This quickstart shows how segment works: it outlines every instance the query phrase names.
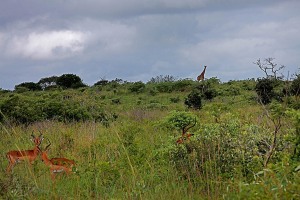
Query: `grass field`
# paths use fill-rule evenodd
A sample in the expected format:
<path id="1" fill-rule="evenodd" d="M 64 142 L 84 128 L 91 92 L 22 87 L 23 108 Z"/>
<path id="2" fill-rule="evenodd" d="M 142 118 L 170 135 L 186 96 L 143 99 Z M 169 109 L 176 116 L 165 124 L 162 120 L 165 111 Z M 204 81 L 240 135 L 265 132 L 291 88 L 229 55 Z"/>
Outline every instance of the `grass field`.
<path id="1" fill-rule="evenodd" d="M 28 123 L 16 123 L 3 113 L 0 129 L 1 147 L 0 197 L 4 199 L 296 199 L 300 198 L 299 160 L 293 158 L 294 152 L 295 124 L 291 117 L 280 114 L 280 129 L 278 133 L 276 149 L 273 153 L 268 165 L 264 167 L 264 162 L 274 135 L 275 128 L 274 117 L 268 117 L 267 112 L 273 110 L 256 102 L 256 94 L 251 81 L 224 83 L 216 86 L 218 94 L 213 100 L 202 100 L 202 108 L 198 110 L 188 109 L 184 103 L 185 99 L 190 92 L 191 87 L 181 91 L 163 92 L 153 92 L 152 88 L 140 93 L 129 93 L 125 85 L 113 89 L 96 87 L 86 89 L 42 92 L 31 92 L 16 94 L 2 93 L 2 103 L 14 96 L 32 99 L 38 107 L 42 101 L 37 99 L 58 99 L 82 106 L 88 106 L 89 113 L 98 107 L 110 116 L 117 115 L 105 122 L 94 120 L 70 120 L 66 121 L 56 118 L 49 120 L 38 120 Z M 71 175 L 59 174 L 55 180 L 51 181 L 49 168 L 38 158 L 32 166 L 25 162 L 16 165 L 10 175 L 5 172 L 8 162 L 5 155 L 9 150 L 32 149 L 34 145 L 29 139 L 32 131 L 37 135 L 41 132 L 51 143 L 49 157 L 64 157 L 76 161 L 76 168 Z M 167 119 L 174 110 L 194 115 L 197 119 L 196 125 L 189 130 L 195 135 L 181 144 L 175 144 L 181 132 L 166 125 Z M 49 142 L 44 140 L 42 145 L 43 149 Z M 29 106 L 34 111 L 35 107 Z"/>

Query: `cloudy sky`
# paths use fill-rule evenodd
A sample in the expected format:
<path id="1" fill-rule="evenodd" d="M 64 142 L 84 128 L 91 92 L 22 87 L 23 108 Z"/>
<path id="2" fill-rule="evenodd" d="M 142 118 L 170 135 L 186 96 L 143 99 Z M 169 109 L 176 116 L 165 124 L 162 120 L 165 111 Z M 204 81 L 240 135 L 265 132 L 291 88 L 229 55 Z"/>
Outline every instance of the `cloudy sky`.
<path id="1" fill-rule="evenodd" d="M 37 82 L 42 78 L 69 73 L 79 75 L 87 85 L 92 85 L 103 78 L 110 80 L 117 78 L 129 81 L 148 81 L 153 77 L 160 75 L 171 75 L 177 78 L 186 78 L 195 79 L 203 69 L 203 65 L 207 65 L 206 78 L 216 77 L 224 82 L 265 76 L 253 62 L 260 58 L 275 58 L 275 62 L 286 66 L 284 74 L 293 74 L 299 72 L 300 60 L 300 0 L 294 0 L 83 0 L 53 0 L 49 1 L 33 0 L 0 0 L 0 89 L 14 89 L 14 86 L 23 82 Z"/>

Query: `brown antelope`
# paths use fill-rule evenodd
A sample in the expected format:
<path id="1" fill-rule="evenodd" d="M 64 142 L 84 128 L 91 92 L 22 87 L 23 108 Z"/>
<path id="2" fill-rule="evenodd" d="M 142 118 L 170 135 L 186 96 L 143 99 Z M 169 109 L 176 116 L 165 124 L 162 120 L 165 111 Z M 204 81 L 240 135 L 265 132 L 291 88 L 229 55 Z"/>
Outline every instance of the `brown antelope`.
<path id="1" fill-rule="evenodd" d="M 188 131 L 188 130 L 196 125 L 196 120 L 195 118 L 194 124 L 190 125 L 190 124 L 187 125 L 182 128 L 182 134 L 178 139 L 176 142 L 177 144 L 181 144 L 185 142 L 184 141 L 188 140 L 189 141 L 192 135 L 193 136 L 194 134 L 186 132 Z"/>
<path id="2" fill-rule="evenodd" d="M 204 66 L 204 69 L 201 74 L 197 77 L 197 81 L 205 80 L 204 79 L 204 77 L 207 66 Z"/>
<path id="3" fill-rule="evenodd" d="M 72 160 L 65 158 L 55 158 L 49 159 L 48 156 L 47 151 L 51 144 L 49 140 L 48 139 L 49 143 L 43 151 L 41 149 L 41 157 L 43 161 L 45 164 L 46 165 L 50 167 L 50 171 L 52 180 L 54 180 L 57 173 L 65 172 L 67 175 L 71 173 L 72 171 L 73 166 L 75 166 L 75 162 Z"/>
<path id="4" fill-rule="evenodd" d="M 7 154 L 6 155 L 9 161 L 9 162 L 6 172 L 7 170 L 7 173 L 11 172 L 15 164 L 24 160 L 28 160 L 31 165 L 33 162 L 37 157 L 40 152 L 39 149 L 39 147 L 44 139 L 42 134 L 39 135 L 41 136 L 35 137 L 32 133 L 31 135 L 32 139 L 30 140 L 33 141 L 35 145 L 34 149 L 30 150 L 15 150 L 7 152 Z"/>

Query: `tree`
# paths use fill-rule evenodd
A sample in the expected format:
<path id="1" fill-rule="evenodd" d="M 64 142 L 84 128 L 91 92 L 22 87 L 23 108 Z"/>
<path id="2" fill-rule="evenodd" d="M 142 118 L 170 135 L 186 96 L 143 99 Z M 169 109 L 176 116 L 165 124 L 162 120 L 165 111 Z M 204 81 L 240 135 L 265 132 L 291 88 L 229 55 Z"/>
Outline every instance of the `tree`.
<path id="1" fill-rule="evenodd" d="M 256 62 L 253 63 L 255 64 L 265 73 L 266 77 L 261 79 L 258 79 L 258 81 L 255 87 L 255 91 L 256 91 L 260 99 L 261 103 L 265 104 L 269 104 L 276 95 L 274 91 L 274 88 L 279 85 L 283 77 L 283 75 L 279 76 L 280 71 L 286 67 L 282 64 L 279 68 L 277 65 L 274 61 L 274 58 L 265 58 L 262 62 L 259 58 Z"/>
<path id="2" fill-rule="evenodd" d="M 23 88 L 24 88 L 30 91 L 35 91 L 42 90 L 41 86 L 39 84 L 32 82 L 26 82 L 22 83 L 18 85 L 15 86 L 15 90 L 17 90 Z"/>
<path id="3" fill-rule="evenodd" d="M 83 84 L 83 83 L 80 77 L 76 75 L 72 74 L 64 74 L 59 77 L 58 78 L 56 84 L 64 88 L 75 88 L 84 87 L 87 85 Z"/>
<path id="4" fill-rule="evenodd" d="M 58 77 L 56 76 L 53 76 L 49 77 L 41 78 L 38 83 L 43 90 L 48 89 L 46 88 L 52 87 L 57 85 L 57 81 Z"/>
<path id="5" fill-rule="evenodd" d="M 284 64 L 279 67 L 277 65 L 274 61 L 275 58 L 265 58 L 262 62 L 261 59 L 259 59 L 255 62 L 253 63 L 255 64 L 265 73 L 267 78 L 273 77 L 275 79 L 282 78 L 282 76 L 278 76 L 278 74 L 281 70 L 285 68 Z"/>
<path id="6" fill-rule="evenodd" d="M 148 83 L 157 83 L 168 82 L 172 82 L 176 81 L 176 78 L 175 77 L 171 75 L 167 75 L 163 76 L 164 75 L 158 75 L 160 76 L 152 77 Z"/>
<path id="7" fill-rule="evenodd" d="M 197 120 L 197 117 L 192 113 L 184 111 L 173 111 L 165 118 L 165 122 L 167 126 L 167 127 L 180 131 L 183 135 L 186 131 L 186 129 L 190 127 L 191 129 L 191 125 L 194 126 Z"/>
<path id="8" fill-rule="evenodd" d="M 104 78 L 100 78 L 102 79 L 98 81 L 93 85 L 96 86 L 102 86 L 107 85 L 109 81 Z"/>

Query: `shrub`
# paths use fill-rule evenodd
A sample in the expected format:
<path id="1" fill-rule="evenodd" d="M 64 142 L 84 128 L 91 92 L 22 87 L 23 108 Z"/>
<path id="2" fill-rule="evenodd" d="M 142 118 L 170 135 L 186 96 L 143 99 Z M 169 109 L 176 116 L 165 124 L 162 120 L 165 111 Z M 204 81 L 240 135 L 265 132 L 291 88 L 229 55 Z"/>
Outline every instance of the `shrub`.
<path id="1" fill-rule="evenodd" d="M 203 95 L 205 99 L 210 100 L 211 100 L 216 97 L 218 93 L 217 92 L 216 90 L 211 88 L 212 89 L 206 89 L 208 90 L 204 91 Z"/>
<path id="2" fill-rule="evenodd" d="M 173 84 L 175 83 L 171 82 L 163 82 L 155 84 L 155 89 L 156 87 L 157 91 L 161 92 L 165 92 L 169 93 L 173 91 Z"/>
<path id="3" fill-rule="evenodd" d="M 297 96 L 299 96 L 300 94 L 300 74 L 298 74 L 296 79 L 293 80 L 291 87 L 291 94 Z"/>
<path id="4" fill-rule="evenodd" d="M 131 85 L 130 85 L 128 89 L 129 89 L 129 91 L 137 93 L 139 93 L 143 92 L 145 88 L 145 84 L 143 82 L 139 81 L 140 82 L 136 82 Z"/>
<path id="5" fill-rule="evenodd" d="M 193 82 L 192 80 L 184 79 L 185 80 L 181 80 L 174 82 L 173 86 L 173 90 L 176 91 L 182 91 L 187 90 L 191 85 L 192 87 Z"/>
<path id="6" fill-rule="evenodd" d="M 197 118 L 193 113 L 184 111 L 172 111 L 165 119 L 165 123 L 168 128 L 175 129 L 179 131 L 184 131 L 184 127 L 185 128 L 189 125 L 190 125 L 197 122 L 194 121 L 198 119 Z"/>
<path id="7" fill-rule="evenodd" d="M 263 104 L 269 104 L 274 96 L 274 90 L 273 92 L 274 86 L 274 80 L 266 78 L 262 78 L 264 79 L 259 79 L 255 87 L 255 90 L 258 95 L 258 96 Z"/>
<path id="8" fill-rule="evenodd" d="M 103 86 L 108 84 L 108 80 L 103 79 L 99 81 L 94 84 L 94 86 L 99 86 L 97 85 L 102 86 Z"/>
<path id="9" fill-rule="evenodd" d="M 199 109 L 203 108 L 202 107 L 201 95 L 199 91 L 195 90 L 193 90 L 187 97 L 185 100 L 185 105 L 186 105 L 190 108 Z"/>

